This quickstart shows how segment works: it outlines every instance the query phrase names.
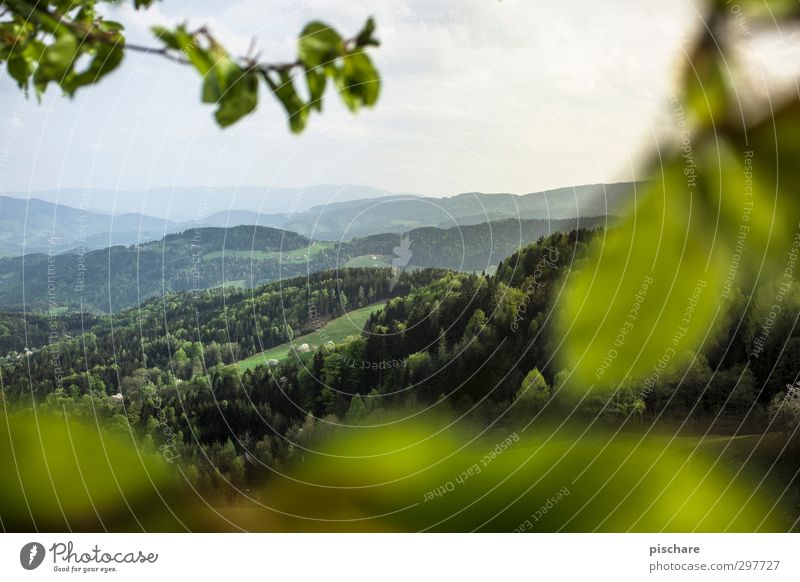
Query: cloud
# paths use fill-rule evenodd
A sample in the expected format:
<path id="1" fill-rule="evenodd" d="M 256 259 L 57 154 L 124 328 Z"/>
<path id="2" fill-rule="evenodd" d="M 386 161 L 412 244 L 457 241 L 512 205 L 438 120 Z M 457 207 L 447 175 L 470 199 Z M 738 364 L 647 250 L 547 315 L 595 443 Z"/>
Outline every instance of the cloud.
<path id="1" fill-rule="evenodd" d="M 199 80 L 190 70 L 148 55 L 133 55 L 98 88 L 79 94 L 75 101 L 55 100 L 51 115 L 25 117 L 40 133 L 66 131 L 79 122 L 88 142 L 75 144 L 63 181 L 85 184 L 87 170 L 77 163 L 83 150 L 94 160 L 93 181 L 135 190 L 147 185 L 206 182 L 221 185 L 247 183 L 293 185 L 305 183 L 307 167 L 353 144 L 370 144 L 328 171 L 325 181 L 369 180 L 387 190 L 451 195 L 460 189 L 530 191 L 541 188 L 615 179 L 625 172 L 632 152 L 655 121 L 684 37 L 698 20 L 691 0 L 608 0 L 604 2 L 549 0 L 375 0 L 367 5 L 336 0 L 204 1 L 185 3 L 165 2 L 137 12 L 124 3 L 110 9 L 114 18 L 126 23 L 129 39 L 153 44 L 150 28 L 155 24 L 174 25 L 188 19 L 190 26 L 207 25 L 234 53 L 243 54 L 255 36 L 262 60 L 282 62 L 295 56 L 297 34 L 310 19 L 321 19 L 346 34 L 355 34 L 369 14 L 375 15 L 382 46 L 372 53 L 384 80 L 378 108 L 353 116 L 330 94 L 323 115 L 313 115 L 305 135 L 290 136 L 282 109 L 265 92 L 257 113 L 223 133 L 212 123 L 212 108 L 199 102 Z M 134 128 L 128 135 L 114 130 L 115 146 L 99 152 L 88 144 L 102 143 L 109 119 L 113 128 Z M 23 165 L 9 180 L 49 188 L 48 175 L 29 176 Z M 0 85 L 0 100 L 5 105 L 12 96 L 5 79 Z M 35 155 L 48 155 L 48 142 L 42 141 Z M 121 159 L 119 150 L 132 152 Z"/>

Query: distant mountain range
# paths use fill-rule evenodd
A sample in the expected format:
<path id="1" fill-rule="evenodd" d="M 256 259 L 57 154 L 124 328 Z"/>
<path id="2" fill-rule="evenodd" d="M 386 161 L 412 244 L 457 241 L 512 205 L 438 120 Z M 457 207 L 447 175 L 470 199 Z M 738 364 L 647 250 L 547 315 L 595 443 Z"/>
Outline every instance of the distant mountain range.
<path id="1" fill-rule="evenodd" d="M 126 214 L 112 215 L 88 211 L 35 199 L 24 199 L 2 196 L 0 200 L 0 256 L 14 256 L 31 253 L 59 253 L 76 248 L 97 249 L 121 244 L 128 245 L 140 240 L 145 241 L 160 239 L 167 233 L 175 230 L 179 226 L 171 221 L 138 214 Z"/>
<path id="2" fill-rule="evenodd" d="M 258 213 L 289 213 L 302 212 L 312 207 L 335 202 L 382 197 L 390 193 L 377 188 L 357 184 L 347 185 L 322 185 L 294 188 L 264 187 L 259 186 L 219 187 L 196 186 L 190 187 L 159 187 L 141 191 L 119 191 L 108 189 L 67 188 L 26 193 L 5 193 L 14 198 L 34 198 L 54 204 L 88 209 L 93 212 L 105 214 L 142 214 L 168 220 L 174 223 L 197 221 L 208 215 L 224 212 L 234 209 Z"/>
<path id="3" fill-rule="evenodd" d="M 390 196 L 372 200 L 356 200 L 312 208 L 304 212 L 289 216 L 261 215 L 257 224 L 281 228 L 320 240 L 346 240 L 380 233 L 401 232 L 423 227 L 447 228 L 477 224 L 511 218 L 518 219 L 573 219 L 579 217 L 602 216 L 618 214 L 634 198 L 637 183 L 618 183 L 578 186 L 522 195 L 504 194 L 466 193 L 444 198 L 423 197 L 408 195 Z"/>
<path id="4" fill-rule="evenodd" d="M 365 186 L 316 186 L 305 189 L 231 188 L 227 189 L 189 188 L 148 190 L 147 196 L 102 191 L 66 190 L 40 195 L 77 205 L 117 211 L 143 207 L 154 211 L 155 215 L 128 213 L 112 215 L 93 210 L 84 210 L 46 200 L 0 197 L 0 256 L 16 256 L 29 253 L 64 252 L 77 249 L 92 250 L 118 245 L 131 245 L 160 240 L 164 235 L 196 228 L 256 225 L 290 231 L 314 240 L 339 241 L 385 233 L 397 233 L 425 227 L 448 228 L 509 219 L 566 219 L 617 214 L 634 196 L 637 183 L 620 183 L 570 187 L 522 195 L 467 193 L 445 198 L 423 197 L 409 194 L 393 195 Z M 186 220 L 169 220 L 155 216 L 172 216 L 171 207 L 194 210 L 197 215 Z M 270 212 L 259 212 L 266 207 Z"/>

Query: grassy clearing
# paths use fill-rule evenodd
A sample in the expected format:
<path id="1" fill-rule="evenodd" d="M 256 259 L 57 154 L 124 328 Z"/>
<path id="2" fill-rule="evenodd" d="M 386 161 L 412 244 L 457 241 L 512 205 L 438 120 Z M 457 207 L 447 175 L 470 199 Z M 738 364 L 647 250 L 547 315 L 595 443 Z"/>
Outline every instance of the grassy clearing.
<path id="1" fill-rule="evenodd" d="M 242 250 L 230 250 L 230 249 L 214 251 L 204 255 L 204 259 L 209 260 L 220 259 L 224 257 L 228 259 L 242 258 L 256 260 L 270 260 L 281 261 L 288 264 L 302 263 L 314 257 L 324 250 L 332 248 L 335 244 L 331 242 L 314 242 L 309 246 L 303 247 L 289 251 L 279 252 L 265 251 L 248 249 Z"/>
<path id="2" fill-rule="evenodd" d="M 334 242 L 320 241 L 315 241 L 308 247 L 302 247 L 284 254 L 291 256 L 300 257 L 306 255 L 314 256 L 324 250 L 334 248 Z"/>
<path id="3" fill-rule="evenodd" d="M 271 359 L 282 360 L 288 357 L 292 345 L 299 346 L 304 343 L 317 346 L 326 341 L 341 342 L 348 336 L 361 333 L 371 313 L 382 309 L 384 303 L 380 302 L 352 311 L 341 317 L 331 320 L 318 332 L 313 332 L 296 338 L 291 342 L 281 344 L 241 361 L 236 364 L 240 371 L 248 370 L 260 365 L 265 365 Z"/>
<path id="4" fill-rule="evenodd" d="M 279 253 L 255 250 L 236 250 L 226 249 L 211 252 L 204 255 L 203 258 L 207 260 L 222 259 L 222 258 L 229 259 L 245 259 L 264 260 L 272 257 Z"/>
<path id="5" fill-rule="evenodd" d="M 362 268 L 385 268 L 391 266 L 384 255 L 362 255 L 351 259 L 344 265 L 345 267 Z"/>
<path id="6" fill-rule="evenodd" d="M 239 280 L 233 280 L 225 281 L 224 284 L 218 285 L 217 288 L 222 287 L 230 288 L 243 289 L 246 287 L 246 279 L 241 279 Z"/>

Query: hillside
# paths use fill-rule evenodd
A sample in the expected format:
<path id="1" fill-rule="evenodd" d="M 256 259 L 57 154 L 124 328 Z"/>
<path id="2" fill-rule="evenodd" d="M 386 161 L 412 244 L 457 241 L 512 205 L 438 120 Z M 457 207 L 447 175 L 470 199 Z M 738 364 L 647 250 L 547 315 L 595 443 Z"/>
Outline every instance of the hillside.
<path id="1" fill-rule="evenodd" d="M 309 345 L 309 356 L 328 342 L 339 343 L 349 336 L 354 335 L 360 335 L 370 316 L 378 311 L 383 307 L 384 303 L 376 303 L 352 310 L 327 322 L 317 330 L 310 333 L 295 337 L 290 341 L 273 347 L 237 362 L 238 369 L 242 371 L 269 364 L 276 361 L 280 362 L 288 358 L 293 348 L 300 350 L 305 343 Z M 299 350 L 297 354 L 303 354 Z"/>
<path id="2" fill-rule="evenodd" d="M 245 290 L 220 288 L 193 293 L 181 292 L 150 299 L 136 308 L 123 310 L 111 317 L 81 317 L 66 314 L 48 317 L 0 313 L 0 339 L 5 350 L 0 356 L 0 369 L 8 393 L 28 387 L 45 394 L 58 387 L 55 383 L 82 385 L 87 378 L 78 371 L 88 366 L 94 376 L 114 394 L 126 376 L 135 376 L 142 369 L 151 370 L 153 376 L 165 374 L 181 379 L 188 379 L 214 365 L 235 363 L 276 347 L 314 332 L 330 321 L 330 341 L 338 341 L 360 330 L 367 317 L 389 298 L 403 295 L 443 277 L 444 270 L 426 269 L 404 274 L 392 285 L 389 269 L 340 269 L 280 281 Z M 53 367 L 57 363 L 62 369 L 60 377 L 53 376 Z M 30 350 L 27 359 L 20 355 L 25 349 Z M 27 326 L 29 333 L 20 333 Z"/>
<path id="3" fill-rule="evenodd" d="M 212 288 L 227 283 L 250 287 L 259 283 L 307 272 L 304 248 L 309 247 L 310 241 L 297 234 L 269 228 L 240 226 L 228 229 L 216 228 L 193 229 L 138 246 L 117 246 L 81 254 L 72 252 L 52 257 L 42 254 L 0 259 L 0 304 L 4 309 L 15 310 L 25 305 L 28 310 L 77 309 L 93 312 L 113 312 L 136 305 L 156 294 Z M 310 246 L 311 252 L 322 251 L 324 247 Z"/>
<path id="4" fill-rule="evenodd" d="M 214 288 L 222 285 L 248 288 L 279 279 L 344 267 L 384 267 L 411 268 L 434 267 L 477 272 L 490 269 L 519 248 L 555 231 L 583 227 L 605 226 L 606 219 L 601 216 L 582 219 L 550 220 L 512 220 L 443 229 L 429 227 L 413 230 L 405 234 L 386 233 L 342 242 L 312 241 L 302 235 L 269 227 L 243 226 L 228 228 L 194 228 L 137 246 L 118 246 L 82 254 L 71 252 L 52 257 L 42 254 L 0 259 L 0 309 L 37 311 L 80 310 L 98 313 L 109 313 L 137 305 L 149 297 L 166 293 Z"/>
<path id="5" fill-rule="evenodd" d="M 362 261 L 348 266 L 370 266 L 374 262 L 378 266 L 403 263 L 398 246 L 403 238 L 408 239 L 407 267 L 437 267 L 469 272 L 487 270 L 498 265 L 501 261 L 523 247 L 555 232 L 565 232 L 578 228 L 606 227 L 610 217 L 598 215 L 579 219 L 507 219 L 491 222 L 446 228 L 426 227 L 411 230 L 404 234 L 386 233 L 354 239 L 341 245 L 343 256 L 356 257 Z"/>

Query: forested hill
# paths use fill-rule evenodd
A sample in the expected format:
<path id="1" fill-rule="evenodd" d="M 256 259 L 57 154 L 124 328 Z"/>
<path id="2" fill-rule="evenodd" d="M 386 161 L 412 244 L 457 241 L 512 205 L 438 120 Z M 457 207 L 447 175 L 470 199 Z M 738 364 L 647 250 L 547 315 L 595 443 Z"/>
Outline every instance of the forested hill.
<path id="1" fill-rule="evenodd" d="M 557 232 L 568 232 L 580 228 L 590 229 L 607 226 L 610 218 L 606 216 L 594 216 L 576 219 L 508 219 L 465 226 L 458 226 L 445 229 L 430 227 L 415 229 L 403 235 L 387 233 L 354 239 L 342 245 L 348 256 L 362 256 L 379 253 L 383 255 L 388 264 L 393 260 L 399 238 L 406 237 L 409 245 L 408 267 L 435 267 L 466 271 L 483 271 L 495 267 L 504 259 L 533 242 Z"/>
<path id="2" fill-rule="evenodd" d="M 520 248 L 556 231 L 567 231 L 574 228 L 605 226 L 606 216 L 563 220 L 515 219 L 444 229 L 428 227 L 412 230 L 404 234 L 388 233 L 340 242 L 311 240 L 293 232 L 258 226 L 240 226 L 229 228 L 193 228 L 158 241 L 131 247 L 118 246 L 82 254 L 74 252 L 53 256 L 42 254 L 0 259 L 0 311 L 44 311 L 55 313 L 81 310 L 92 313 L 109 313 L 137 305 L 148 298 L 166 293 L 211 288 L 220 286 L 251 287 L 280 279 L 332 269 L 351 267 L 406 268 L 437 267 L 468 271 L 488 270 Z"/>
<path id="3" fill-rule="evenodd" d="M 125 377 L 140 369 L 148 370 L 155 376 L 188 379 L 218 364 L 230 364 L 319 328 L 328 320 L 393 297 L 406 295 L 443 277 L 447 272 L 434 269 L 421 269 L 395 277 L 390 269 L 354 269 L 346 268 L 275 282 L 252 289 L 217 288 L 191 293 L 177 293 L 151 299 L 136 307 L 111 316 L 81 318 L 77 316 L 26 317 L 28 343 L 14 344 L 25 340 L 23 336 L 1 336 L 6 353 L 0 356 L 0 365 L 7 392 L 30 388 L 41 394 L 52 392 L 55 388 L 72 384 L 115 393 Z M 19 315 L 0 314 L 0 330 L 18 331 L 22 329 Z"/>
<path id="4" fill-rule="evenodd" d="M 464 226 L 507 219 L 571 219 L 619 213 L 635 198 L 635 192 L 643 183 L 625 183 L 582 185 L 520 195 L 505 193 L 464 193 L 449 197 L 437 198 L 403 195 L 386 197 L 374 200 L 360 200 L 329 204 L 284 217 L 264 217 L 270 221 L 262 223 L 329 240 L 343 240 L 389 232 L 402 232 L 424 227 L 449 228 L 453 226 Z"/>
<path id="5" fill-rule="evenodd" d="M 57 255 L 38 254 L 0 259 L 0 307 L 6 310 L 35 310 L 60 312 L 65 310 L 106 313 L 137 305 L 149 297 L 165 293 L 212 288 L 224 283 L 247 286 L 308 272 L 306 256 L 310 243 L 309 239 L 294 233 L 266 227 L 239 226 L 230 228 L 199 228 L 168 235 L 161 240 L 137 246 L 117 246 L 85 253 L 73 252 Z"/>

